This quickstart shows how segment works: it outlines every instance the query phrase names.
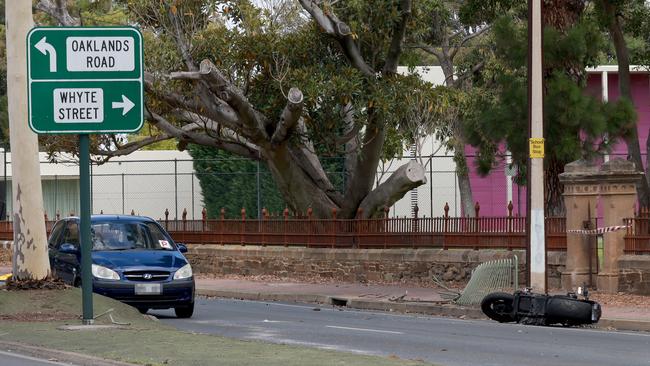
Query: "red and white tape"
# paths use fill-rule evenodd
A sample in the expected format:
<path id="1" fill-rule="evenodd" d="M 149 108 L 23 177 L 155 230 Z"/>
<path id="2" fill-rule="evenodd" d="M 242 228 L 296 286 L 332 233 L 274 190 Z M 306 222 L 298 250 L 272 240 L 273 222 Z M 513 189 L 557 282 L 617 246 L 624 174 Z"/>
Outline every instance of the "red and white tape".
<path id="1" fill-rule="evenodd" d="M 580 229 L 567 230 L 567 233 L 590 234 L 594 235 L 601 234 L 609 232 L 612 232 L 628 228 L 631 225 L 616 225 L 618 226 L 613 226 L 603 227 L 595 229 L 588 229 L 590 230 L 584 229 L 580 230 Z"/>

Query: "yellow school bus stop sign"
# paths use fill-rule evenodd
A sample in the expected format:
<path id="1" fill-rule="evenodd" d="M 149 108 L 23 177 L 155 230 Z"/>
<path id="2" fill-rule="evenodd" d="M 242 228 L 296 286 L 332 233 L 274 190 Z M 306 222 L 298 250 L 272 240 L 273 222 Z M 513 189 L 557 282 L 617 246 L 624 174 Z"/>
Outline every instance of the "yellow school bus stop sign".
<path id="1" fill-rule="evenodd" d="M 538 158 L 544 158 L 544 138 L 530 138 L 529 141 L 530 157 L 531 159 Z"/>

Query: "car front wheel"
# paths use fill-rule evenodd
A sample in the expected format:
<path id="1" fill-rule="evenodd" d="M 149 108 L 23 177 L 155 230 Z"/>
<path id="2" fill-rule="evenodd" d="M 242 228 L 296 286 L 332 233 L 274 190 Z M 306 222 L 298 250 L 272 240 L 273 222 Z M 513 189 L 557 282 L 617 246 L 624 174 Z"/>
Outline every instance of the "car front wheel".
<path id="1" fill-rule="evenodd" d="M 174 308 L 176 316 L 179 318 L 189 318 L 193 315 L 194 309 L 194 303 L 189 304 L 191 305 L 186 306 L 176 307 Z"/>

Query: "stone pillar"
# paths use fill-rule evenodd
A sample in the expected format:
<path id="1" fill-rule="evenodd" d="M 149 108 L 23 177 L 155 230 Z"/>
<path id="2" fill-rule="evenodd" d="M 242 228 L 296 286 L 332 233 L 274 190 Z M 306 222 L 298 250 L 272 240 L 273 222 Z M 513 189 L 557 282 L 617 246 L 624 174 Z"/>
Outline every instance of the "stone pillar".
<path id="1" fill-rule="evenodd" d="M 635 206 L 637 202 L 636 184 L 642 177 L 642 173 L 636 171 L 634 163 L 621 159 L 614 159 L 602 165 L 598 177 L 601 182 L 600 186 L 601 202 L 604 214 L 603 226 L 609 226 L 624 225 L 624 218 L 631 218 L 635 216 Z M 597 286 L 598 290 L 608 293 L 616 293 L 619 289 L 619 269 L 618 260 L 624 253 L 625 244 L 624 242 L 625 230 L 604 233 L 604 258 L 603 265 L 598 274 Z"/>
<path id="2" fill-rule="evenodd" d="M 585 222 L 591 217 L 595 217 L 596 207 L 599 190 L 599 183 L 597 179 L 598 167 L 592 163 L 583 160 L 579 160 L 565 165 L 565 171 L 559 177 L 564 186 L 564 200 L 566 208 L 566 230 L 580 230 L 585 229 Z M 578 233 L 567 233 L 567 247 L 566 266 L 561 275 L 562 289 L 569 290 L 590 282 L 590 266 L 591 254 L 589 248 L 589 236 Z"/>

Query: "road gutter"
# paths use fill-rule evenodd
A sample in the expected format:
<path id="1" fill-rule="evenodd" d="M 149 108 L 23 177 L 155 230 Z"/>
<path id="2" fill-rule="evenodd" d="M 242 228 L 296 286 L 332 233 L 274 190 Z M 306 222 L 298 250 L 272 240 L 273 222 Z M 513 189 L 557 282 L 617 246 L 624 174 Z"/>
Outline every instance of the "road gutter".
<path id="1" fill-rule="evenodd" d="M 77 353 L 50 349 L 39 346 L 34 346 L 21 343 L 4 341 L 0 341 L 0 348 L 4 351 L 9 351 L 18 355 L 26 356 L 45 361 L 64 363 L 71 363 L 77 366 L 135 366 L 134 364 L 115 361 Z"/>

